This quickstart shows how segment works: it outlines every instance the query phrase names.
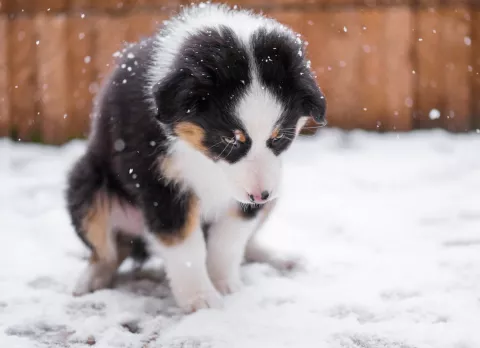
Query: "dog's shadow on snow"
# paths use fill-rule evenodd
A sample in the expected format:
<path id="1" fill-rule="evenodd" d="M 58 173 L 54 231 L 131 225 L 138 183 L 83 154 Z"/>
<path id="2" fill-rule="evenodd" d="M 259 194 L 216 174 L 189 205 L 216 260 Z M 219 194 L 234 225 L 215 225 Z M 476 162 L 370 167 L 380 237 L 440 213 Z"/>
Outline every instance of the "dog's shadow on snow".
<path id="1" fill-rule="evenodd" d="M 153 266 L 149 265 L 122 267 L 117 273 L 112 284 L 109 288 L 110 290 L 119 291 L 130 295 L 146 297 L 156 301 L 160 300 L 162 309 L 155 314 L 171 316 L 174 315 L 185 315 L 177 305 L 171 290 L 166 272 L 162 263 L 157 263 Z M 243 279 L 246 286 L 250 283 L 248 274 L 256 278 L 259 276 L 267 278 L 278 278 L 276 277 L 286 278 L 295 277 L 298 273 L 303 271 L 302 267 L 290 269 L 289 270 L 278 268 L 269 263 L 260 263 L 245 261 L 241 266 L 247 279 Z"/>

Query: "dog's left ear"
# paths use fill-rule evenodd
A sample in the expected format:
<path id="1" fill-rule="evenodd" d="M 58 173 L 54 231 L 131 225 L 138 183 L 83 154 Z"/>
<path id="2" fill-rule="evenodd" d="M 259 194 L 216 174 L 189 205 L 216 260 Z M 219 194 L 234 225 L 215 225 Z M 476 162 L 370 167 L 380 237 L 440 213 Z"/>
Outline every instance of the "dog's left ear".
<path id="1" fill-rule="evenodd" d="M 322 126 L 326 126 L 327 122 L 326 117 L 326 99 L 323 93 L 317 87 L 311 92 L 305 102 L 305 107 L 308 111 L 309 116 L 311 116 L 316 123 Z"/>

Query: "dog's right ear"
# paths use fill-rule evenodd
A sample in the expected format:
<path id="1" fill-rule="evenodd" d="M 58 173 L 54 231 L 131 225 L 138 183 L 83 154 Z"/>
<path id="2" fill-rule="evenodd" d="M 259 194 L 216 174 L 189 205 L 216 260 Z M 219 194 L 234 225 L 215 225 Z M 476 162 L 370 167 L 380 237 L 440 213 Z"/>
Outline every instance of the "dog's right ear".
<path id="1" fill-rule="evenodd" d="M 181 69 L 170 73 L 163 79 L 157 83 L 152 87 L 152 91 L 157 109 L 157 114 L 156 116 L 159 121 L 166 124 L 170 124 L 180 116 L 188 114 L 195 104 L 196 97 L 192 92 L 194 89 L 194 80 L 190 73 L 185 69 Z"/>

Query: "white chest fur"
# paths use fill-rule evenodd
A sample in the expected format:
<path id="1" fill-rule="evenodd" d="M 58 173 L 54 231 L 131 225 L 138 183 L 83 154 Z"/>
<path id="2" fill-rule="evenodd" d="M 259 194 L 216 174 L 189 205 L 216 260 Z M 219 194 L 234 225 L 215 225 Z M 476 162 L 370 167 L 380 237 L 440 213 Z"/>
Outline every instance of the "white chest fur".
<path id="1" fill-rule="evenodd" d="M 173 177 L 188 189 L 192 189 L 200 200 L 202 215 L 210 219 L 225 211 L 233 202 L 232 189 L 231 183 L 221 168 L 205 156 L 194 149 L 188 144 L 181 140 L 176 140 L 172 147 L 168 165 L 169 176 Z"/>

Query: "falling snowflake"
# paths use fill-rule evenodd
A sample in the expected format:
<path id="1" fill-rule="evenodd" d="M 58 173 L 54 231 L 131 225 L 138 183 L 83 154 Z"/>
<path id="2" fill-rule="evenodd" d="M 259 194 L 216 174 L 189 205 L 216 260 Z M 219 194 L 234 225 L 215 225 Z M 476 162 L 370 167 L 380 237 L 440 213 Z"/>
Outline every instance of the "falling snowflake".
<path id="1" fill-rule="evenodd" d="M 412 98 L 409 97 L 405 99 L 405 105 L 410 108 L 413 106 L 413 102 Z"/>
<path id="2" fill-rule="evenodd" d="M 440 118 L 441 116 L 441 114 L 439 110 L 437 109 L 431 109 L 429 113 L 429 117 L 431 120 L 435 120 Z"/>
<path id="3" fill-rule="evenodd" d="M 121 139 L 117 139 L 114 143 L 114 149 L 118 152 L 120 152 L 124 150 L 125 146 L 125 142 Z"/>

